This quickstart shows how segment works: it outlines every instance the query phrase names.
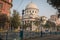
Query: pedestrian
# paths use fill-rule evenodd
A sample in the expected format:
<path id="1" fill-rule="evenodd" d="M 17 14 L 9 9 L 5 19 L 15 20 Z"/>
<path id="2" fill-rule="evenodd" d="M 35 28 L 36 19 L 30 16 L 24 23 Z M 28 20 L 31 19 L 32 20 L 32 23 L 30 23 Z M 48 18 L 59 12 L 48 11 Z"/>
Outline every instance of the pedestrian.
<path id="1" fill-rule="evenodd" d="M 23 30 L 21 28 L 20 33 L 20 39 L 23 40 Z"/>

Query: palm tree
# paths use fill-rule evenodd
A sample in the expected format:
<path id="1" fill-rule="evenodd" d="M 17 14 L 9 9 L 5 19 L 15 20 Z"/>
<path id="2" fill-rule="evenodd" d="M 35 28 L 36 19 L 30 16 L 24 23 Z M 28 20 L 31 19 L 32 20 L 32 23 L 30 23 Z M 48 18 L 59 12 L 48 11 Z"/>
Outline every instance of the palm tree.
<path id="1" fill-rule="evenodd" d="M 48 21 L 47 21 L 45 25 L 42 26 L 49 29 L 51 28 L 55 30 L 56 24 L 54 22 Z"/>
<path id="2" fill-rule="evenodd" d="M 37 31 L 39 31 L 40 24 L 41 22 L 39 18 L 35 18 L 35 21 L 33 22 L 35 26 L 37 26 L 36 32 Z"/>

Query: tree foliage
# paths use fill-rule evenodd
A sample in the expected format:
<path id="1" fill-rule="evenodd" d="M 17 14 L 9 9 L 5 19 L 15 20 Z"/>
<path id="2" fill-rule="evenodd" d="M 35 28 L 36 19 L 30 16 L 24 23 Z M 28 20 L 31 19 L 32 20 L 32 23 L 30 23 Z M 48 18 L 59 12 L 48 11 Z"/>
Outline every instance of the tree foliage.
<path id="1" fill-rule="evenodd" d="M 15 10 L 14 9 L 13 14 L 11 18 L 11 27 L 15 28 L 19 28 L 17 27 L 20 26 L 21 22 L 20 20 L 20 16 L 18 12 Z"/>
<path id="2" fill-rule="evenodd" d="M 46 1 L 54 7 L 58 9 L 60 6 L 60 0 L 48 0 Z"/>
<path id="3" fill-rule="evenodd" d="M 58 10 L 59 13 L 60 13 L 60 0 L 47 0 L 48 3 Z M 58 13 L 58 18 L 60 15 L 60 14 L 59 15 Z"/>
<path id="4" fill-rule="evenodd" d="M 27 27 L 31 27 L 32 24 L 31 23 L 27 23 L 23 25 L 23 28 L 26 29 Z"/>
<path id="5" fill-rule="evenodd" d="M 8 16 L 5 14 L 0 14 L 0 28 L 3 27 L 4 27 L 5 23 L 5 22 L 9 22 Z"/>
<path id="6" fill-rule="evenodd" d="M 43 26 L 47 28 L 53 27 L 56 27 L 56 24 L 54 22 L 48 21 L 47 21 L 45 25 Z"/>
<path id="7" fill-rule="evenodd" d="M 39 18 L 36 18 L 34 22 L 35 25 L 38 26 L 39 26 L 41 21 L 40 20 Z"/>
<path id="8" fill-rule="evenodd" d="M 58 32 L 60 29 L 60 25 L 57 25 L 56 27 Z"/>

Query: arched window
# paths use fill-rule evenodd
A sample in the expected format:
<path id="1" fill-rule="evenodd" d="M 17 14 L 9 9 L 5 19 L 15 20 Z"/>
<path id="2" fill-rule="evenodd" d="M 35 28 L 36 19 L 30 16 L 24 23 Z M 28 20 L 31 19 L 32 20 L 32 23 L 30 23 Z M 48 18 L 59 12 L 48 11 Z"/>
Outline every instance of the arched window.
<path id="1" fill-rule="evenodd" d="M 0 3 L 0 9 L 2 9 L 3 5 L 4 4 Z"/>
<path id="2" fill-rule="evenodd" d="M 27 9 L 27 14 L 29 12 Z"/>
<path id="3" fill-rule="evenodd" d="M 34 11 L 31 12 L 34 13 Z"/>
<path id="4" fill-rule="evenodd" d="M 36 11 L 35 12 L 36 14 Z"/>
<path id="5" fill-rule="evenodd" d="M 30 12 L 31 14 L 31 9 Z"/>

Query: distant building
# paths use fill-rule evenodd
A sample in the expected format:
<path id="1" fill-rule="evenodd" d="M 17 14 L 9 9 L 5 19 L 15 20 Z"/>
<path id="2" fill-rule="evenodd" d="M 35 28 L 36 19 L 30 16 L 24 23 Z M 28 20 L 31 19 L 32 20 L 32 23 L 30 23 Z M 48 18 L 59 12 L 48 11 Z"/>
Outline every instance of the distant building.
<path id="1" fill-rule="evenodd" d="M 56 22 L 57 18 L 58 19 L 57 15 L 51 15 L 49 21 Z"/>
<path id="2" fill-rule="evenodd" d="M 49 21 L 53 22 L 57 25 L 60 25 L 60 17 L 59 19 L 57 15 L 51 15 Z"/>
<path id="3" fill-rule="evenodd" d="M 59 25 L 60 27 L 60 18 L 56 20 L 56 25 Z"/>

